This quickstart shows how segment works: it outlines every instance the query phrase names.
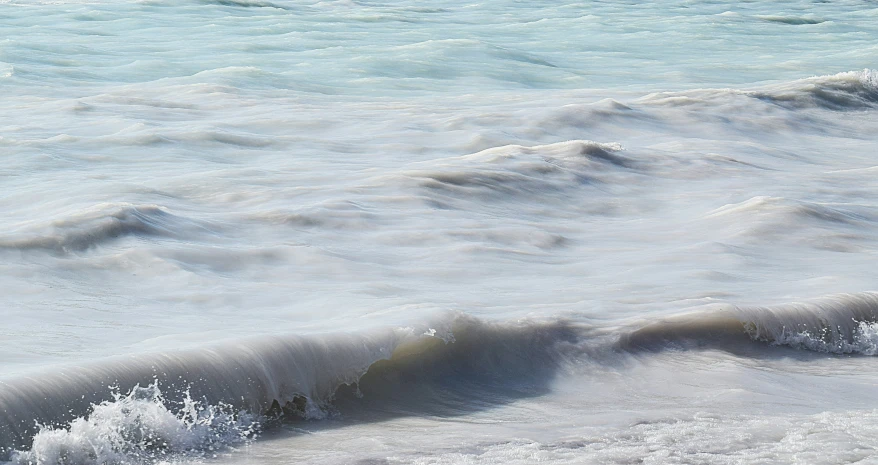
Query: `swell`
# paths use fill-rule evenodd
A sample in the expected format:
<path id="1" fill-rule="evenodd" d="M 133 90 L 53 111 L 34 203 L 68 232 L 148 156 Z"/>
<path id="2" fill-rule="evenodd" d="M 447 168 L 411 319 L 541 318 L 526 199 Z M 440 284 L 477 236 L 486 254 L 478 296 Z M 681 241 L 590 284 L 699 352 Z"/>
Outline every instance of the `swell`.
<path id="1" fill-rule="evenodd" d="M 857 251 L 872 238 L 868 234 L 873 228 L 876 218 L 868 207 L 849 203 L 844 204 L 818 203 L 779 197 L 756 196 L 745 201 L 726 205 L 710 212 L 702 218 L 710 225 L 710 229 L 735 242 L 743 241 L 777 247 L 786 244 L 845 252 Z"/>
<path id="2" fill-rule="evenodd" d="M 824 204 L 813 203 L 778 197 L 757 196 L 740 203 L 726 205 L 708 213 L 707 218 L 729 217 L 735 221 L 743 223 L 750 217 L 761 215 L 780 217 L 780 219 L 800 222 L 807 221 L 816 221 L 820 223 L 839 224 L 850 224 L 857 225 L 875 220 L 867 214 L 844 209 Z"/>
<path id="3" fill-rule="evenodd" d="M 104 411 L 118 412 L 121 404 L 154 410 L 198 403 L 223 411 L 211 413 L 211 418 L 224 415 L 221 425 L 239 425 L 241 415 L 256 415 L 263 419 L 283 416 L 319 418 L 330 413 L 340 386 L 358 386 L 341 390 L 342 397 L 349 401 L 365 391 L 368 399 L 401 398 L 416 384 L 435 387 L 452 380 L 456 384 L 493 384 L 510 388 L 492 400 L 501 402 L 510 396 L 532 395 L 544 392 L 560 363 L 564 346 L 576 345 L 577 332 L 568 322 L 499 324 L 485 322 L 462 315 L 454 315 L 422 327 L 379 330 L 367 333 L 304 337 L 296 336 L 269 336 L 237 341 L 197 350 L 128 356 L 80 366 L 72 366 L 0 383 L 0 449 L 7 457 L 15 451 L 29 451 L 34 447 L 60 442 Z M 97 451 L 78 451 L 76 456 L 96 458 Z M 75 442 L 88 449 L 94 440 Z M 27 462 L 28 452 L 16 453 Z M 183 419 L 180 413 L 163 415 Z"/>
<path id="4" fill-rule="evenodd" d="M 269 8 L 285 10 L 292 10 L 292 8 L 275 3 L 263 1 L 233 0 L 202 0 L 202 3 L 207 4 L 212 4 L 229 7 L 252 8 Z"/>
<path id="5" fill-rule="evenodd" d="M 798 26 L 801 25 L 814 25 L 824 23 L 824 20 L 811 17 L 801 16 L 770 15 L 758 15 L 754 17 L 764 21 L 775 23 Z"/>
<path id="6" fill-rule="evenodd" d="M 839 294 L 808 301 L 771 306 L 742 307 L 730 305 L 714 305 L 692 312 L 673 316 L 660 321 L 642 325 L 621 335 L 616 346 L 626 351 L 659 350 L 671 347 L 678 348 L 702 347 L 733 348 L 754 342 L 791 347 L 825 353 L 874 355 L 878 354 L 878 292 L 864 292 L 852 294 Z"/>
<path id="7" fill-rule="evenodd" d="M 131 236 L 176 237 L 184 234 L 184 230 L 204 229 L 194 222 L 170 213 L 158 205 L 102 204 L 94 207 L 45 224 L 26 228 L 19 234 L 0 239 L 0 248 L 25 250 L 40 249 L 63 253 L 84 251 L 123 237 Z"/>
<path id="8" fill-rule="evenodd" d="M 868 69 L 861 71 L 847 72 L 829 76 L 822 76 L 797 81 L 752 92 L 751 96 L 783 106 L 796 109 L 811 107 L 817 107 L 836 111 L 859 110 L 875 107 L 878 102 L 878 71 Z"/>

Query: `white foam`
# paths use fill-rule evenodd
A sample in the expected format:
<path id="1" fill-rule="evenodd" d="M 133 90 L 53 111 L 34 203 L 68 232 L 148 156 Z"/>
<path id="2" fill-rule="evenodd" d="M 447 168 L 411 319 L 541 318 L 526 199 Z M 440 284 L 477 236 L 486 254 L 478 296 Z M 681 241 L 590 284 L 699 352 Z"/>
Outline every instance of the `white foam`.
<path id="1" fill-rule="evenodd" d="M 113 400 L 93 405 L 89 413 L 65 425 L 42 425 L 33 440 L 33 445 L 29 450 L 13 452 L 11 459 L 13 464 L 44 465 L 76 464 L 81 465 L 121 463 L 132 464 L 164 463 L 199 458 L 210 458 L 234 445 L 244 443 L 255 437 L 260 429 L 259 418 L 245 412 L 236 412 L 230 405 L 207 405 L 193 399 L 187 394 L 178 408 L 169 408 L 157 381 L 145 387 L 137 386 L 126 394 L 116 393 Z"/>
<path id="2" fill-rule="evenodd" d="M 832 338 L 831 331 L 827 328 L 820 332 L 784 330 L 774 344 L 785 345 L 819 352 L 839 354 L 856 354 L 872 356 L 878 355 L 878 323 L 861 321 L 856 324 L 851 340 Z"/>

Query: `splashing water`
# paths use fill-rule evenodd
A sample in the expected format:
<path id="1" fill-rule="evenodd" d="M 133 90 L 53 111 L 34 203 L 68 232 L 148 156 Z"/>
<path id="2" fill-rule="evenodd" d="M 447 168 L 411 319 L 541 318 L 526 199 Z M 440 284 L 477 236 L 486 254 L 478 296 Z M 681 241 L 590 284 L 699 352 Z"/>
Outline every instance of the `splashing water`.
<path id="1" fill-rule="evenodd" d="M 774 342 L 778 345 L 786 345 L 794 348 L 811 350 L 818 352 L 840 354 L 857 354 L 871 356 L 878 355 L 878 323 L 859 321 L 850 341 L 843 339 L 828 337 L 830 330 L 826 328 L 820 332 L 803 331 L 795 332 L 786 332 Z"/>
<path id="2" fill-rule="evenodd" d="M 158 381 L 145 387 L 136 386 L 127 394 L 116 393 L 113 400 L 94 405 L 89 415 L 75 419 L 66 427 L 42 425 L 30 450 L 13 453 L 11 463 L 23 465 L 86 464 L 141 464 L 211 457 L 233 445 L 244 443 L 256 437 L 260 429 L 259 417 L 245 412 L 235 412 L 227 405 L 208 405 L 192 399 L 187 392 L 179 408 L 175 412 L 163 396 Z"/>

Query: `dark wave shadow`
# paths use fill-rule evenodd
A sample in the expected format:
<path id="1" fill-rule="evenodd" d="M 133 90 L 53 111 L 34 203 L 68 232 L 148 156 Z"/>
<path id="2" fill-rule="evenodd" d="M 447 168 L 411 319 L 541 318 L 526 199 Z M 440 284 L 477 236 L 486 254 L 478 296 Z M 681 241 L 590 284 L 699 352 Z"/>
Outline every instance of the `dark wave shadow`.
<path id="1" fill-rule="evenodd" d="M 549 392 L 553 383 L 571 350 L 575 350 L 582 338 L 577 328 L 562 323 L 556 323 L 509 334 L 498 337 L 497 333 L 474 331 L 464 333 L 452 343 L 430 341 L 434 347 L 422 352 L 430 355 L 408 354 L 375 363 L 356 385 L 341 386 L 333 403 L 335 411 L 350 419 L 374 421 L 408 415 L 447 417 L 465 415 L 505 405 L 520 399 L 541 396 Z"/>

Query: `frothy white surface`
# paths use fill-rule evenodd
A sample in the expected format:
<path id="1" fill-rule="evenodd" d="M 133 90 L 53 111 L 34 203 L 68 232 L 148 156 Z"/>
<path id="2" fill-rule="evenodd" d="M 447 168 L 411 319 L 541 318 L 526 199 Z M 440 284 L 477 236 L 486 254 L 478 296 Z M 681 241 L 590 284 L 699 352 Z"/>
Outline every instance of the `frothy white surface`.
<path id="1" fill-rule="evenodd" d="M 171 463 L 187 460 L 215 457 L 230 446 L 247 441 L 258 432 L 258 420 L 247 414 L 236 415 L 233 409 L 219 405 L 202 405 L 186 396 L 178 414 L 169 410 L 158 383 L 145 387 L 136 387 L 126 395 L 116 394 L 113 401 L 106 401 L 93 407 L 88 416 L 77 418 L 68 425 L 44 426 L 33 440 L 33 447 L 27 451 L 12 455 L 12 464 L 47 464 L 66 463 L 89 464 L 126 463 Z"/>

